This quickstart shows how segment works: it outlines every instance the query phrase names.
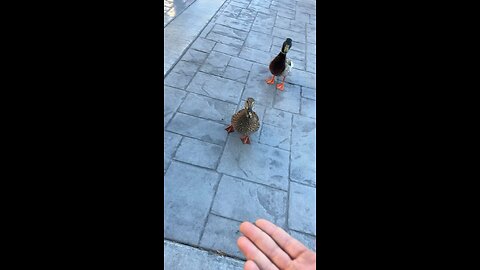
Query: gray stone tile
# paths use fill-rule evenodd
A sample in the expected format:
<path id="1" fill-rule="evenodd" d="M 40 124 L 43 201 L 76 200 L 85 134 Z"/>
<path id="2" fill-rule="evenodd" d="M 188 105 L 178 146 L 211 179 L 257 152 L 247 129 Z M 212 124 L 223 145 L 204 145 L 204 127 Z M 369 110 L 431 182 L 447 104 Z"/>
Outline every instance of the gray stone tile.
<path id="1" fill-rule="evenodd" d="M 288 188 L 288 168 L 290 153 L 287 151 L 253 142 L 249 145 L 243 144 L 239 138 L 239 134 L 235 132 L 230 134 L 223 154 L 220 161 L 217 171 L 231 175 L 285 190 Z"/>
<path id="2" fill-rule="evenodd" d="M 292 114 L 290 113 L 279 110 L 272 108 L 267 108 L 265 113 L 265 117 L 263 119 L 263 123 L 277 127 L 290 131 L 292 126 L 291 124 L 292 120 Z"/>
<path id="3" fill-rule="evenodd" d="M 258 13 L 253 25 L 258 27 L 267 29 L 271 29 L 273 28 L 275 24 L 276 16 L 274 15 L 270 15 L 259 13 Z"/>
<path id="4" fill-rule="evenodd" d="M 306 44 L 307 48 L 307 54 L 317 55 L 316 54 L 316 44 L 308 43 Z"/>
<path id="5" fill-rule="evenodd" d="M 233 67 L 241 69 L 246 71 L 250 71 L 252 67 L 253 63 L 253 62 L 243 59 L 236 57 L 232 57 L 228 65 Z"/>
<path id="6" fill-rule="evenodd" d="M 212 32 L 225 36 L 238 39 L 245 40 L 246 36 L 247 38 L 248 32 L 246 31 L 240 30 L 230 27 L 218 24 L 217 24 L 213 27 Z"/>
<path id="7" fill-rule="evenodd" d="M 214 26 L 215 24 L 212 22 L 210 22 L 204 29 L 201 33 L 200 36 L 202 38 L 206 38 L 206 37 L 210 32 Z"/>
<path id="8" fill-rule="evenodd" d="M 291 180 L 310 185 L 316 185 L 316 123 L 315 119 L 297 115 L 292 116 L 293 117 L 291 152 L 290 175 Z"/>
<path id="9" fill-rule="evenodd" d="M 238 104 L 241 95 L 245 84 L 227 79 L 200 72 L 198 72 L 195 76 L 190 84 L 187 89 L 187 91 L 196 93 L 208 96 L 217 99 L 233 103 Z"/>
<path id="10" fill-rule="evenodd" d="M 204 52 L 199 51 L 192 49 L 188 49 L 185 54 L 181 59 L 181 60 L 194 63 L 198 65 L 202 65 L 206 58 L 207 58 L 208 54 Z"/>
<path id="11" fill-rule="evenodd" d="M 182 61 L 180 61 L 173 67 L 172 72 L 176 73 L 192 78 L 199 68 L 200 66 L 199 64 L 192 62 Z"/>
<path id="12" fill-rule="evenodd" d="M 308 24 L 306 26 L 307 34 L 310 33 L 312 33 L 316 31 L 316 25 Z M 314 42 L 313 42 L 311 43 L 316 43 Z"/>
<path id="13" fill-rule="evenodd" d="M 224 72 L 229 62 L 231 57 L 228 55 L 219 52 L 213 51 L 212 54 L 211 52 L 205 62 L 200 69 L 200 71 L 211 74 L 219 76 L 223 75 Z"/>
<path id="14" fill-rule="evenodd" d="M 233 0 L 229 3 L 231 3 L 231 5 L 233 5 L 244 8 L 248 7 L 248 4 L 251 2 L 248 0 Z"/>
<path id="15" fill-rule="evenodd" d="M 275 26 L 280 28 L 287 29 L 287 31 L 290 27 L 290 19 L 283 17 L 281 17 L 277 12 L 277 17 L 275 22 Z"/>
<path id="16" fill-rule="evenodd" d="M 215 22 L 215 23 L 219 24 L 233 28 L 243 31 L 247 31 L 246 32 L 250 31 L 250 28 L 252 24 L 243 20 L 235 19 L 237 18 L 232 18 L 224 16 L 219 16 Z"/>
<path id="17" fill-rule="evenodd" d="M 248 47 L 243 47 L 239 56 L 241 58 L 252 61 L 257 63 L 264 64 L 268 65 L 273 59 L 276 55 L 268 52 L 263 51 Z"/>
<path id="18" fill-rule="evenodd" d="M 307 87 L 310 88 L 316 88 L 316 75 L 312 73 L 301 70 L 299 70 L 294 67 L 292 70 L 292 74 L 291 74 L 286 78 L 286 82 Z"/>
<path id="19" fill-rule="evenodd" d="M 278 15 L 278 11 L 282 9 L 282 7 L 277 5 L 271 5 L 269 9 L 272 10 L 276 11 Z"/>
<path id="20" fill-rule="evenodd" d="M 224 253 L 244 259 L 246 258 L 240 251 L 236 243 L 238 238 L 243 235 L 239 231 L 240 222 L 228 219 L 214 215 L 210 214 L 206 225 L 204 233 L 200 242 L 200 246 L 207 248 L 220 251 Z"/>
<path id="21" fill-rule="evenodd" d="M 294 41 L 292 42 L 306 43 L 306 39 L 305 34 L 292 31 L 283 29 L 282 28 L 274 27 L 273 30 L 273 35 L 280 38 L 285 38 L 287 37 L 292 39 Z"/>
<path id="22" fill-rule="evenodd" d="M 310 235 L 294 231 L 290 231 L 290 235 L 301 242 L 303 244 L 308 248 L 313 251 L 316 252 L 316 238 Z"/>
<path id="23" fill-rule="evenodd" d="M 289 30 L 303 34 L 306 34 L 306 26 L 305 22 L 300 21 L 296 21 L 294 20 L 293 22 L 292 20 L 288 29 Z"/>
<path id="24" fill-rule="evenodd" d="M 315 13 L 316 9 L 316 1 L 314 0 L 305 0 L 297 2 L 297 9 L 302 10 L 309 11 Z"/>
<path id="25" fill-rule="evenodd" d="M 312 25 L 308 25 L 306 29 L 307 33 L 307 42 L 312 43 L 316 43 L 316 26 Z"/>
<path id="26" fill-rule="evenodd" d="M 290 186 L 290 194 L 288 227 L 297 231 L 308 233 L 316 236 L 316 189 L 314 188 L 302 185 L 292 182 Z"/>
<path id="27" fill-rule="evenodd" d="M 273 6 L 277 6 L 283 9 L 295 9 L 296 5 L 296 0 L 295 2 L 289 1 L 279 1 L 273 0 L 271 3 L 271 7 Z"/>
<path id="28" fill-rule="evenodd" d="M 264 52 L 269 52 L 271 47 L 272 37 L 272 36 L 266 34 L 253 31 L 251 31 L 248 35 L 248 36 L 245 42 L 245 46 L 259 50 L 266 51 Z"/>
<path id="29" fill-rule="evenodd" d="M 255 222 L 257 219 L 262 218 L 269 220 L 282 228 L 286 228 L 287 192 L 267 187 L 225 175 L 222 176 L 213 204 L 211 212 L 218 215 L 240 221 L 246 221 Z"/>
<path id="30" fill-rule="evenodd" d="M 302 97 L 308 98 L 309 99 L 316 100 L 316 90 L 311 88 L 303 87 L 302 88 Z"/>
<path id="31" fill-rule="evenodd" d="M 164 88 L 164 100 L 168 100 L 170 102 L 165 102 L 164 105 L 164 127 L 165 127 L 172 117 L 180 105 L 183 101 L 187 93 L 187 92 L 170 87 L 166 86 Z"/>
<path id="32" fill-rule="evenodd" d="M 218 33 L 210 32 L 207 36 L 206 38 L 214 41 L 218 42 L 235 47 L 240 48 L 241 48 L 244 42 L 243 40 L 235 38 L 233 38 L 219 34 Z"/>
<path id="33" fill-rule="evenodd" d="M 223 12 L 228 5 L 223 5 L 218 11 L 212 18 L 211 21 L 216 22 L 216 21 L 220 16 L 227 17 L 229 16 L 224 15 Z"/>
<path id="34" fill-rule="evenodd" d="M 282 9 L 278 11 L 277 15 L 290 19 L 295 19 L 295 11 L 294 11 L 290 9 Z"/>
<path id="35" fill-rule="evenodd" d="M 223 147 L 218 145 L 213 144 L 185 137 L 182 141 L 175 155 L 174 159 L 187 163 L 211 169 L 215 169 L 217 166 L 219 158 L 222 153 Z"/>
<path id="36" fill-rule="evenodd" d="M 246 83 L 249 73 L 249 72 L 244 70 L 232 67 L 227 67 L 223 75 L 223 77 L 233 80 L 243 83 Z"/>
<path id="37" fill-rule="evenodd" d="M 298 12 L 301 12 L 309 14 L 316 14 L 315 8 L 316 10 L 316 4 L 315 2 L 311 3 L 311 1 L 302 1 L 300 2 L 299 2 L 296 8 L 297 13 Z"/>
<path id="38" fill-rule="evenodd" d="M 316 73 L 316 56 L 314 55 L 307 55 L 308 59 L 307 60 L 306 70 L 309 72 L 314 73 Z"/>
<path id="39" fill-rule="evenodd" d="M 272 76 L 269 70 L 267 65 L 263 65 L 253 64 L 252 68 L 243 93 L 242 98 L 246 100 L 248 97 L 252 97 L 256 100 L 256 104 L 265 105 L 263 106 L 271 107 L 277 90 L 274 85 L 269 85 L 264 81 Z"/>
<path id="40" fill-rule="evenodd" d="M 236 260 L 231 258 L 225 257 L 185 245 L 169 241 L 164 241 L 164 265 L 163 269 L 174 270 L 243 270 L 245 261 Z"/>
<path id="41" fill-rule="evenodd" d="M 310 43 L 316 43 L 316 31 L 312 32 L 314 33 L 307 34 L 307 41 Z"/>
<path id="42" fill-rule="evenodd" d="M 262 33 L 269 35 L 272 35 L 273 29 L 273 27 L 265 27 L 258 25 L 254 25 L 256 24 L 252 25 L 251 31 L 254 31 Z"/>
<path id="43" fill-rule="evenodd" d="M 257 12 L 253 10 L 248 9 L 244 8 L 237 18 L 238 19 L 246 22 L 247 23 L 253 23 L 255 19 Z"/>
<path id="44" fill-rule="evenodd" d="M 169 72 L 175 63 L 176 63 L 183 53 L 195 39 L 218 9 L 223 4 L 224 0 L 196 0 L 192 5 L 173 20 L 164 29 L 164 77 Z"/>
<path id="45" fill-rule="evenodd" d="M 165 176 L 164 185 L 164 237 L 191 244 L 197 245 L 200 239 L 200 235 L 207 217 L 219 178 L 218 173 L 208 170 L 173 161 Z"/>
<path id="46" fill-rule="evenodd" d="M 300 86 L 284 83 L 285 89 L 284 91 L 277 91 L 275 98 L 274 104 L 274 108 L 294 113 L 300 113 L 300 108 L 301 90 Z M 289 76 L 294 76 L 294 74 L 290 74 Z"/>
<path id="47" fill-rule="evenodd" d="M 269 8 L 271 0 L 270 2 L 270 0 L 264 1 L 266 0 L 252 0 L 250 3 L 250 5 L 254 6 L 253 5 L 266 8 Z"/>
<path id="48" fill-rule="evenodd" d="M 222 13 L 222 15 L 224 15 L 228 17 L 235 18 L 241 13 L 242 9 L 243 8 L 232 4 L 229 4 L 224 10 Z"/>
<path id="49" fill-rule="evenodd" d="M 231 117 L 236 111 L 237 106 L 234 104 L 214 99 L 204 96 L 193 93 L 189 93 L 185 99 L 185 100 L 178 110 L 178 111 L 186 114 L 224 123 L 229 125 Z"/>
<path id="50" fill-rule="evenodd" d="M 306 24 L 307 23 L 309 22 L 309 14 L 305 12 L 303 12 L 300 10 L 296 10 L 295 15 L 295 19 L 296 21 L 300 21 Z"/>
<path id="51" fill-rule="evenodd" d="M 191 137 L 196 138 L 203 141 L 212 143 L 220 145 L 223 145 L 226 140 L 227 136 L 227 132 L 224 130 L 225 126 L 221 124 L 208 120 L 183 114 L 178 112 L 167 127 L 166 130 L 174 132 L 182 135 Z"/>
<path id="52" fill-rule="evenodd" d="M 227 54 L 233 56 L 238 56 L 239 52 L 240 54 L 240 49 L 236 47 L 231 46 L 220 43 L 217 43 L 215 47 L 213 49 L 214 51 L 223 52 L 221 53 Z"/>
<path id="53" fill-rule="evenodd" d="M 303 98 L 302 97 L 301 110 L 301 114 L 308 117 L 312 118 L 316 118 L 316 101 L 314 100 Z"/>
<path id="54" fill-rule="evenodd" d="M 192 76 L 190 76 L 183 74 L 171 71 L 167 76 L 164 81 L 164 85 L 174 87 L 181 89 L 186 89 L 191 80 L 192 80 Z"/>
<path id="55" fill-rule="evenodd" d="M 196 50 L 208 53 L 212 50 L 216 43 L 213 41 L 208 40 L 204 38 L 199 37 L 192 45 L 191 48 Z"/>
<path id="56" fill-rule="evenodd" d="M 278 147 L 285 150 L 290 150 L 290 137 L 291 131 L 287 130 L 277 127 L 266 124 L 263 124 L 263 125 L 260 137 L 260 143 L 271 146 L 276 147 Z"/>
<path id="57" fill-rule="evenodd" d="M 262 6 L 254 4 L 250 4 L 248 7 L 249 9 L 254 10 L 258 12 L 259 12 L 257 16 L 261 14 L 268 15 L 276 15 L 277 11 L 269 9 L 267 6 Z M 259 4 L 263 3 L 265 2 L 259 2 Z"/>
<path id="58" fill-rule="evenodd" d="M 176 150 L 182 138 L 180 135 L 169 132 L 164 131 L 164 170 L 166 171 L 168 168 L 170 164 Z"/>

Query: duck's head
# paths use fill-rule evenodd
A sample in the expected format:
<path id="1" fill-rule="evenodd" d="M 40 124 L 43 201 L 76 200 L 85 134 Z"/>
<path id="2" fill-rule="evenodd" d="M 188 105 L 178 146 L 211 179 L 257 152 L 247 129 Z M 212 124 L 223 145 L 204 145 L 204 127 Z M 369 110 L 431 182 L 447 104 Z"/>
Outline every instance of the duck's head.
<path id="1" fill-rule="evenodd" d="M 285 42 L 283 44 L 282 49 L 282 53 L 286 54 L 292 46 L 292 39 L 288 38 L 287 38 Z"/>
<path id="2" fill-rule="evenodd" d="M 253 98 L 249 97 L 246 101 L 245 104 L 245 108 L 247 111 L 247 115 L 250 119 L 253 115 L 253 109 L 255 101 Z"/>

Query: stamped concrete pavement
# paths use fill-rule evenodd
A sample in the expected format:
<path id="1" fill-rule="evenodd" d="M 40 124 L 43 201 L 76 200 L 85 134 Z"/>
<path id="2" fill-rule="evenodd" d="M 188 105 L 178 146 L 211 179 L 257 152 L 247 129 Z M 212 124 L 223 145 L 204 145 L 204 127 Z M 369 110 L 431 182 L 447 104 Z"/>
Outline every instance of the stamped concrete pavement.
<path id="1" fill-rule="evenodd" d="M 259 218 L 266 218 L 282 227 L 315 251 L 316 227 L 316 61 L 316 0 L 287 1 L 283 0 L 226 0 L 217 12 L 176 63 L 165 78 L 165 93 L 164 123 L 165 147 L 164 151 L 165 221 L 164 234 L 166 240 L 208 250 L 220 252 L 234 258 L 245 259 L 236 246 L 239 223 L 247 220 L 253 222 Z M 251 136 L 251 145 L 242 145 L 238 133 L 227 134 L 224 129 L 229 124 L 232 114 L 240 108 L 248 97 L 253 97 L 257 101 L 254 109 L 260 117 L 261 129 Z M 281 92 L 263 81 L 269 76 L 268 64 L 278 53 L 283 42 L 288 37 L 293 38 L 293 45 L 288 55 L 294 61 L 294 69 L 286 80 L 285 91 Z M 224 269 L 218 268 L 189 268 L 194 269 Z"/>

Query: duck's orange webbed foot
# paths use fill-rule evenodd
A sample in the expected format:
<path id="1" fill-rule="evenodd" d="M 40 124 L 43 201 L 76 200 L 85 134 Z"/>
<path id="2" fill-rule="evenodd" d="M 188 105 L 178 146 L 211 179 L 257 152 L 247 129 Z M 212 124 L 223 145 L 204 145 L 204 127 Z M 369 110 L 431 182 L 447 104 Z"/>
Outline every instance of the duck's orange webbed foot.
<path id="1" fill-rule="evenodd" d="M 268 84 L 272 84 L 275 82 L 275 78 L 274 74 L 271 78 L 266 80 L 266 83 Z"/>
<path id="2" fill-rule="evenodd" d="M 276 87 L 278 90 L 283 91 L 284 89 L 284 82 L 277 84 Z"/>
<path id="3" fill-rule="evenodd" d="M 228 134 L 235 131 L 234 130 L 234 129 L 232 125 L 228 126 L 225 130 L 229 133 Z"/>
<path id="4" fill-rule="evenodd" d="M 250 140 L 248 134 L 247 136 L 243 136 L 240 138 L 244 145 L 245 144 L 250 144 Z"/>

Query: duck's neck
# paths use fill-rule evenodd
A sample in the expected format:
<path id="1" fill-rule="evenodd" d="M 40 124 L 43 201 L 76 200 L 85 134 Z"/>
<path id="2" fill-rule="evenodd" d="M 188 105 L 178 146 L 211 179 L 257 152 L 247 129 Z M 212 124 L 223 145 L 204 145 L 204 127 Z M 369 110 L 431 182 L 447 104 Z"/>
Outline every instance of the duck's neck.
<path id="1" fill-rule="evenodd" d="M 280 52 L 277 57 L 277 58 L 281 60 L 285 60 L 286 58 L 286 53 Z"/>

